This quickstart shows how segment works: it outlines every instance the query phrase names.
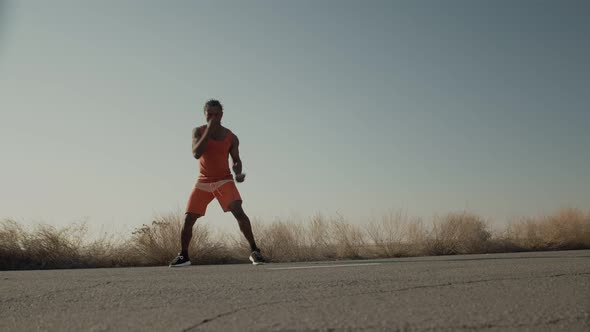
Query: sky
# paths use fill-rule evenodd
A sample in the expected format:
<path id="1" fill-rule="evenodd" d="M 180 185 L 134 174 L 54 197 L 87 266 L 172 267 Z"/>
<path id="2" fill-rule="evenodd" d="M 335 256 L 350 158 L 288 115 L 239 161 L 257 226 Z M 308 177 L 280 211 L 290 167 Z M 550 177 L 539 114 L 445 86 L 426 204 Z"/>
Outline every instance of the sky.
<path id="1" fill-rule="evenodd" d="M 127 232 L 161 214 L 183 210 L 199 171 L 191 152 L 191 129 L 204 123 L 203 103 L 217 97 L 225 107 L 223 123 L 239 137 L 246 182 L 238 185 L 247 215 L 261 222 L 304 219 L 315 214 L 340 215 L 359 225 L 394 210 L 425 217 L 466 209 L 495 221 L 549 213 L 565 206 L 590 209 L 590 19 L 590 3 L 584 1 L 210 1 L 0 1 L 0 218 L 61 226 L 84 220 L 98 230 Z M 211 202 L 203 222 L 223 228 L 237 228 L 230 214 L 224 214 L 216 202 Z"/>

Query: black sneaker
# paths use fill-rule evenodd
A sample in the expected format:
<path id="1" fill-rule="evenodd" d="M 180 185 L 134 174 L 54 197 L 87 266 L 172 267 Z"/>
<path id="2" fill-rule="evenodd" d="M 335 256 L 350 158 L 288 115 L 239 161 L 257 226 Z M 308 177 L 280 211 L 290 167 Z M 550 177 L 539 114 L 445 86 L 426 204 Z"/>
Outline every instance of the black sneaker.
<path id="1" fill-rule="evenodd" d="M 259 251 L 253 251 L 249 257 L 249 260 L 253 263 L 251 264 L 256 265 L 265 264 L 266 262 L 265 258 L 262 255 Z"/>
<path id="2" fill-rule="evenodd" d="M 180 254 L 170 263 L 169 267 L 180 267 L 187 266 L 191 265 L 191 261 L 186 257 Z"/>

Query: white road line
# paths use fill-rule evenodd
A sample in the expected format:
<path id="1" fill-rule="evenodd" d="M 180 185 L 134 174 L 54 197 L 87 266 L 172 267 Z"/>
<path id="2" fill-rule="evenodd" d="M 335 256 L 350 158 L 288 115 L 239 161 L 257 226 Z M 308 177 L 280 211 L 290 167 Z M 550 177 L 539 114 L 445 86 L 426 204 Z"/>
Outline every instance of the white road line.
<path id="1" fill-rule="evenodd" d="M 300 269 L 305 269 L 324 268 L 343 267 L 360 266 L 364 266 L 379 265 L 382 263 L 363 263 L 359 264 L 351 264 L 331 265 L 307 266 L 285 267 L 269 268 L 266 269 L 273 270 L 279 270 Z"/>

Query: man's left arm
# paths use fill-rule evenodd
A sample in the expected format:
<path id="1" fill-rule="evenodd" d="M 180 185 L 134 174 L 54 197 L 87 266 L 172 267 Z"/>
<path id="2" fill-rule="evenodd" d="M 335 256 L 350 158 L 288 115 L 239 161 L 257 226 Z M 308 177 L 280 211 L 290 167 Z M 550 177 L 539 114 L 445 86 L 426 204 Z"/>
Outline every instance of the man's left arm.
<path id="1" fill-rule="evenodd" d="M 233 164 L 232 168 L 234 172 L 235 176 L 235 180 L 240 183 L 244 181 L 246 175 L 242 173 L 242 164 L 239 153 L 239 140 L 237 136 L 233 134 L 232 144 L 230 149 L 230 153 L 232 160 Z"/>

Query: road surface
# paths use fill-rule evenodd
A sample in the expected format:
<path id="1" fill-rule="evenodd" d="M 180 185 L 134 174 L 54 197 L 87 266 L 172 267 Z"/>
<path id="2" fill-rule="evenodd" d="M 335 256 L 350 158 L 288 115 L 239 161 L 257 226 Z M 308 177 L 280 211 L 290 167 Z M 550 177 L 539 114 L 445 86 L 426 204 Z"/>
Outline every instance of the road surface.
<path id="1" fill-rule="evenodd" d="M 174 269 L 166 267 L 30 271 L 0 271 L 0 331 L 266 331 L 446 331 L 469 330 L 504 331 L 590 331 L 590 251 L 550 252 L 407 258 L 379 260 L 253 265 L 194 266 Z"/>

